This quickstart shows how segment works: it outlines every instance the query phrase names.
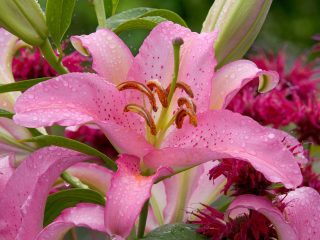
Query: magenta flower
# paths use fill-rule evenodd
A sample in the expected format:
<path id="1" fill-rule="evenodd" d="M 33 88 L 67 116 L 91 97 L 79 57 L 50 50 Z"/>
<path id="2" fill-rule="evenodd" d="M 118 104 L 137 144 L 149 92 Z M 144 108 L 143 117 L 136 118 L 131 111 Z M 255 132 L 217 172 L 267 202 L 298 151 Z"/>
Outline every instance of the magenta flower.
<path id="1" fill-rule="evenodd" d="M 163 178 L 215 159 L 234 158 L 249 162 L 271 182 L 281 182 L 288 188 L 293 188 L 301 184 L 302 178 L 297 160 L 304 160 L 302 155 L 295 157 L 282 141 L 284 137 L 295 146 L 297 141 L 285 133 L 264 127 L 249 118 L 223 109 L 242 86 L 255 77 L 260 76 L 260 90 L 266 91 L 273 88 L 277 82 L 277 73 L 263 71 L 250 61 L 242 60 L 231 63 L 214 73 L 216 63 L 212 47 L 217 33 L 194 33 L 187 29 L 169 22 L 158 24 L 145 40 L 138 55 L 134 58 L 124 43 L 111 31 L 104 29 L 86 36 L 77 36 L 72 38 L 74 46 L 84 54 L 91 54 L 93 61 L 93 68 L 98 74 L 84 73 L 72 73 L 60 76 L 37 85 L 26 91 L 16 102 L 14 119 L 16 123 L 28 127 L 50 126 L 54 124 L 70 126 L 94 123 L 99 126 L 114 146 L 121 154 L 117 161 L 118 170 L 112 177 L 104 213 L 104 228 L 107 234 L 124 238 L 128 236 L 143 205 L 150 196 L 153 183 Z M 1 228 L 0 233 L 5 232 L 7 239 L 20 236 L 24 239 L 34 239 L 41 229 L 41 217 L 44 209 L 34 212 L 34 205 L 43 207 L 48 188 L 38 185 L 39 191 L 36 183 L 48 185 L 64 170 L 77 162 L 85 160 L 84 156 L 58 148 L 37 151 L 19 167 L 6 185 L 5 194 L 0 201 L 1 218 L 12 223 L 9 228 Z M 188 200 L 192 191 L 198 188 L 191 181 L 188 190 L 180 184 L 174 185 L 174 181 L 186 183 L 199 170 L 196 168 L 187 174 L 184 172 L 172 178 L 166 183 L 171 186 L 169 195 L 174 198 L 180 193 L 184 202 Z M 30 175 L 33 170 L 35 176 L 27 183 L 22 183 L 21 189 L 27 188 L 15 202 L 9 200 L 17 190 L 10 186 L 22 181 L 22 176 Z M 176 214 L 184 206 L 178 204 L 174 210 L 175 219 L 179 219 Z M 185 117 L 189 117 L 189 123 L 183 123 Z M 180 56 L 178 45 L 183 43 Z M 41 160 L 45 155 L 50 157 Z M 60 231 L 57 226 L 54 231 Z"/>
<path id="2" fill-rule="evenodd" d="M 57 73 L 42 56 L 40 51 L 38 48 L 32 49 L 26 48 L 22 48 L 18 53 L 18 55 L 13 58 L 12 65 L 12 71 L 15 79 L 18 80 L 31 79 L 35 78 L 46 77 L 57 76 Z M 70 54 L 63 57 L 62 62 L 67 69 L 71 72 L 77 72 L 84 71 L 84 63 L 88 62 L 88 58 L 87 58 L 76 52 Z"/>
<path id="3" fill-rule="evenodd" d="M 271 237 L 279 239 L 297 240 L 320 239 L 319 220 L 319 211 L 320 197 L 319 193 L 312 188 L 308 187 L 302 187 L 290 192 L 286 195 L 279 196 L 273 203 L 264 197 L 253 195 L 242 195 L 235 198 L 226 211 L 225 216 L 216 210 L 208 206 L 206 211 L 194 213 L 198 218 L 194 223 L 200 224 L 199 231 L 204 234 L 214 239 L 225 237 L 232 239 L 246 239 L 251 236 L 252 239 L 261 239 L 261 237 L 267 238 Z M 281 207 L 277 207 L 277 203 L 281 202 Z"/>

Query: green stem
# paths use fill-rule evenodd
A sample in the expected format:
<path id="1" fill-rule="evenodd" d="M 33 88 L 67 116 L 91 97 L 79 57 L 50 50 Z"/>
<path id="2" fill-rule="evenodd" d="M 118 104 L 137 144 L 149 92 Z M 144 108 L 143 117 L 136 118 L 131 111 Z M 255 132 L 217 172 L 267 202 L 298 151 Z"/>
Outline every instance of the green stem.
<path id="1" fill-rule="evenodd" d="M 138 231 L 137 235 L 138 239 L 144 237 L 144 233 L 146 225 L 147 218 L 148 212 L 149 202 L 149 198 L 144 204 L 144 205 L 140 214 L 139 220 Z"/>
<path id="2" fill-rule="evenodd" d="M 65 182 L 69 183 L 72 187 L 77 188 L 85 189 L 89 189 L 89 187 L 81 182 L 79 179 L 73 176 L 66 172 L 63 172 L 61 175 L 61 177 Z"/>
<path id="3" fill-rule="evenodd" d="M 102 0 L 93 0 L 94 7 L 98 22 L 98 24 L 100 28 L 107 28 L 106 16 L 105 11 L 104 1 Z"/>
<path id="4" fill-rule="evenodd" d="M 64 74 L 68 72 L 66 68 L 64 67 L 55 54 L 53 49 L 48 39 L 46 39 L 44 43 L 40 46 L 39 46 L 41 51 L 43 55 L 51 66 L 59 73 L 62 74 Z"/>
<path id="5" fill-rule="evenodd" d="M 169 93 L 167 99 L 168 97 L 168 105 L 170 105 L 166 108 L 163 108 L 160 115 L 157 125 L 157 129 L 161 129 L 160 130 L 166 125 L 167 119 L 167 114 L 171 104 L 171 101 L 175 91 L 179 72 L 180 60 L 180 49 L 183 44 L 184 43 L 182 38 L 177 38 L 172 41 L 174 56 L 174 70 L 172 82 L 171 81 Z"/>

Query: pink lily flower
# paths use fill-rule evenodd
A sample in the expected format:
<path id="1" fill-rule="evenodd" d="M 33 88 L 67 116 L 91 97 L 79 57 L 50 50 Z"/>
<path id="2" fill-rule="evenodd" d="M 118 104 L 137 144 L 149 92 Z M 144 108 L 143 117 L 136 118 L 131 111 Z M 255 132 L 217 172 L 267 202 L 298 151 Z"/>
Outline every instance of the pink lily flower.
<path id="1" fill-rule="evenodd" d="M 235 158 L 249 162 L 271 182 L 281 182 L 288 188 L 293 188 L 301 184 L 302 178 L 297 160 L 305 160 L 301 154 L 297 159 L 284 143 L 290 146 L 299 144 L 296 140 L 285 133 L 262 126 L 251 119 L 224 109 L 241 87 L 251 80 L 259 76 L 261 80 L 260 89 L 264 91 L 272 89 L 278 81 L 277 73 L 263 71 L 250 61 L 242 60 L 228 64 L 216 72 L 214 70 L 216 63 L 213 50 L 213 44 L 217 33 L 206 33 L 198 34 L 168 21 L 158 25 L 145 40 L 137 56 L 133 57 L 126 45 L 111 31 L 103 29 L 86 36 L 76 36 L 72 38 L 74 46 L 84 54 L 91 54 L 93 59 L 93 68 L 98 74 L 84 73 L 72 73 L 63 75 L 39 84 L 26 91 L 16 102 L 14 119 L 16 123 L 28 127 L 50 126 L 54 124 L 69 126 L 94 123 L 98 125 L 121 154 L 117 161 L 118 170 L 113 176 L 108 190 L 104 218 L 105 227 L 107 234 L 124 238 L 128 236 L 145 201 L 150 198 L 152 185 L 161 179 L 212 160 L 227 158 Z M 16 236 L 32 222 L 25 220 L 31 218 L 27 213 L 22 220 L 26 225 L 22 226 L 19 221 L 17 229 L 10 230 L 10 236 Z M 181 53 L 178 57 L 172 46 L 173 41 L 182 43 L 182 39 L 184 43 L 181 48 Z M 24 239 L 33 239 L 39 231 L 39 220 L 36 231 L 24 233 Z M 172 79 L 173 72 L 178 81 L 175 89 Z M 182 124 L 185 116 L 190 117 L 190 123 Z M 183 200 L 189 198 L 189 193 L 182 191 Z M 198 189 L 190 182 L 188 188 Z M 7 202 L 1 202 L 1 206 L 7 206 Z M 63 171 L 63 167 L 59 165 L 59 172 Z M 133 89 L 127 92 L 118 90 Z M 138 95 L 135 90 L 144 93 Z M 188 180 L 189 176 L 181 174 Z M 159 101 L 155 96 L 155 92 L 159 97 Z"/>

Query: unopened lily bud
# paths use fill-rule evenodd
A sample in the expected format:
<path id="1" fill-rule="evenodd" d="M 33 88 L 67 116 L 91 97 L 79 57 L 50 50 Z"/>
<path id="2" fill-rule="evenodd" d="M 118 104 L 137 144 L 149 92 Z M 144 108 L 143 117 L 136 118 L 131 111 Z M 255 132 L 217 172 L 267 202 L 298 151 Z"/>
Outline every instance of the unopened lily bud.
<path id="1" fill-rule="evenodd" d="M 246 53 L 253 43 L 257 36 L 263 24 L 272 3 L 272 0 L 215 0 L 203 24 L 202 32 L 211 32 L 214 30 L 218 30 L 218 37 L 215 46 L 215 52 L 219 67 L 227 63 L 241 58 Z"/>
<path id="2" fill-rule="evenodd" d="M 8 31 L 15 35 L 27 43 L 31 45 L 40 45 L 44 43 L 48 36 L 48 31 L 44 14 L 39 4 L 36 0 L 0 0 L 0 7 L 1 11 L 0 18 L 0 26 L 4 28 Z"/>

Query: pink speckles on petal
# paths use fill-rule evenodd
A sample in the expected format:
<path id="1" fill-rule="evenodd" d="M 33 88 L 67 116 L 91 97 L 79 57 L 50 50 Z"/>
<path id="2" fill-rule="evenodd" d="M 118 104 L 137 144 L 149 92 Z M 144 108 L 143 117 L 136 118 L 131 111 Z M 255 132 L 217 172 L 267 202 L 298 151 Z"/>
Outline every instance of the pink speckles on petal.
<path id="1" fill-rule="evenodd" d="M 277 72 L 271 71 L 264 71 L 258 68 L 253 62 L 246 60 L 239 60 L 234 62 L 227 64 L 217 71 L 214 77 L 212 82 L 211 97 L 210 107 L 213 109 L 218 109 L 225 108 L 240 89 L 249 82 L 257 77 L 260 77 L 259 91 L 265 92 L 270 90 L 274 88 L 277 84 L 279 80 L 279 76 Z"/>
<path id="2" fill-rule="evenodd" d="M 190 30 L 179 25 L 171 22 L 165 22 L 160 24 L 152 30 L 150 34 L 145 40 L 139 51 L 139 54 L 135 58 L 132 66 L 129 72 L 128 76 L 128 80 L 133 80 L 138 81 L 144 83 L 151 79 L 158 79 L 163 85 L 165 88 L 171 82 L 172 78 L 174 63 L 173 53 L 172 40 L 178 37 L 185 38 L 194 34 Z"/>
<path id="3" fill-rule="evenodd" d="M 133 61 L 133 57 L 129 49 L 116 34 L 111 31 L 107 29 L 101 29 L 89 35 L 75 36 L 71 37 L 71 41 L 74 47 L 81 53 L 85 55 L 91 54 L 93 61 L 93 68 L 97 73 L 99 75 L 103 77 L 107 80 L 117 85 L 118 84 L 126 80 L 127 74 L 131 66 Z"/>
<path id="4" fill-rule="evenodd" d="M 7 183 L 0 197 L 0 236 L 4 239 L 13 239 L 34 240 L 35 236 L 41 231 L 45 204 L 48 194 L 54 182 L 65 169 L 76 163 L 89 159 L 88 156 L 69 150 L 57 147 L 48 147 L 39 150 L 30 155 L 21 164 L 15 171 Z"/>
<path id="5" fill-rule="evenodd" d="M 39 84 L 27 90 L 17 101 L 15 107 L 16 114 L 14 117 L 15 122 L 26 127 L 33 127 L 50 126 L 54 124 L 58 124 L 64 126 L 71 126 L 83 124 L 89 122 L 93 122 L 100 126 L 104 133 L 120 152 L 133 153 L 139 156 L 145 152 L 154 149 L 147 142 L 144 137 L 144 132 L 145 128 L 143 120 L 135 114 L 122 112 L 126 104 L 125 92 L 120 92 L 113 84 L 103 80 L 102 78 L 95 74 L 85 73 L 70 73 L 55 78 Z"/>
<path id="6" fill-rule="evenodd" d="M 159 176 L 168 171 L 166 168 L 159 169 L 156 174 L 147 177 L 140 175 L 139 165 L 141 161 L 136 157 L 128 155 L 121 155 L 117 162 L 118 166 L 118 170 L 112 179 L 111 185 L 107 196 L 107 200 L 105 212 L 105 221 L 107 232 L 111 235 L 118 235 L 124 237 L 128 236 L 145 202 L 151 196 L 151 189 L 154 182 Z"/>
<path id="7" fill-rule="evenodd" d="M 290 192 L 289 192 L 287 196 L 281 196 L 280 199 L 284 198 L 283 203 L 287 204 L 284 211 L 287 221 L 291 224 L 298 234 L 299 240 L 320 239 L 320 196 L 318 192 L 314 189 L 309 187 L 302 187 Z"/>
<path id="8" fill-rule="evenodd" d="M 98 205 L 86 203 L 80 203 L 76 207 L 70 208 L 65 209 L 57 219 L 49 225 L 42 230 L 35 239 L 38 240 L 50 240 L 63 239 L 63 237 L 68 231 L 74 227 L 84 227 L 101 232 L 105 232 L 104 223 L 104 208 Z"/>
<path id="9" fill-rule="evenodd" d="M 126 104 L 124 97 L 124 93 L 118 91 L 114 85 L 105 81 L 96 74 L 84 73 L 70 73 L 49 80 L 41 83 L 27 90 L 17 101 L 15 107 L 16 114 L 14 120 L 19 124 L 29 127 L 51 126 L 56 123 L 65 126 L 70 126 L 85 123 L 92 120 L 111 121 L 121 125 L 128 125 L 132 123 L 127 117 L 130 115 L 123 113 L 123 109 Z"/>
<path id="10" fill-rule="evenodd" d="M 163 149 L 152 152 L 145 157 L 145 164 L 150 167 L 155 168 L 159 166 L 170 166 L 177 170 L 197 165 L 206 161 L 222 158 L 235 158 L 250 162 L 256 170 L 260 171 L 270 182 L 281 182 L 288 188 L 292 188 L 298 186 L 302 180 L 302 176 L 296 159 L 290 151 L 277 137 L 273 137 L 273 131 L 266 127 L 260 125 L 252 119 L 240 115 L 226 110 L 220 110 L 216 111 L 209 111 L 198 115 L 198 127 L 194 127 L 187 123 L 181 130 L 172 132 L 163 144 Z"/>
<path id="11" fill-rule="evenodd" d="M 181 57 L 179 73 L 179 81 L 185 82 L 191 87 L 194 94 L 194 101 L 197 107 L 197 112 L 201 112 L 205 111 L 209 109 L 210 96 L 211 88 L 211 82 L 214 75 L 214 69 L 216 65 L 216 61 L 214 55 L 214 48 L 213 48 L 216 37 L 216 31 L 211 33 L 207 33 L 195 34 L 185 40 L 181 50 Z"/>

